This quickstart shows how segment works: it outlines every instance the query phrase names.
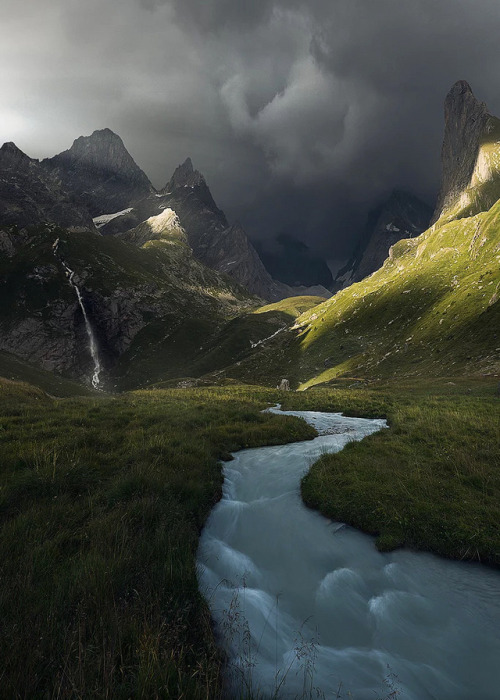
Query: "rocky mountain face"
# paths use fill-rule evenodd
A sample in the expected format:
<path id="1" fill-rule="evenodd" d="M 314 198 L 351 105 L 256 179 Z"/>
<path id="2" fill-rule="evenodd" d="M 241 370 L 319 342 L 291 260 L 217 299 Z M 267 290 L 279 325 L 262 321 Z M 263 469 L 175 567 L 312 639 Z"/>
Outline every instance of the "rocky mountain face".
<path id="1" fill-rule="evenodd" d="M 95 131 L 90 136 L 77 138 L 69 149 L 49 159 L 42 160 L 42 165 L 59 179 L 63 188 L 77 198 L 93 217 L 105 214 L 111 214 L 127 208 L 153 191 L 153 187 L 145 174 L 137 165 L 125 147 L 121 138 L 108 128 Z"/>
<path id="2" fill-rule="evenodd" d="M 156 216 L 166 209 L 171 209 L 176 213 L 196 258 L 212 269 L 228 275 L 255 295 L 267 300 L 277 300 L 293 294 L 293 290 L 283 283 L 275 281 L 267 271 L 258 254 L 240 225 L 230 225 L 224 213 L 216 204 L 203 175 L 193 167 L 192 161 L 189 157 L 183 164 L 179 165 L 165 187 L 157 192 L 152 193 L 135 204 L 132 209 L 104 224 L 100 229 L 102 235 L 112 235 L 123 234 L 128 230 L 135 229 L 145 220 Z"/>
<path id="3" fill-rule="evenodd" d="M 269 246 L 261 242 L 256 244 L 256 248 L 266 268 L 273 277 L 291 286 L 309 286 L 320 285 L 326 288 L 331 287 L 333 280 L 332 275 L 325 261 L 313 253 L 306 244 L 285 233 L 280 233 Z"/>
<path id="4" fill-rule="evenodd" d="M 452 88 L 445 101 L 445 131 L 442 152 L 442 184 L 432 223 L 442 224 L 452 220 L 467 217 L 490 209 L 500 196 L 500 120 L 489 113 L 485 104 L 476 99 L 469 85 L 464 81 L 459 81 Z"/>
<path id="5" fill-rule="evenodd" d="M 168 204 L 177 214 L 187 234 L 189 242 L 196 257 L 211 268 L 228 275 L 244 286 L 251 292 L 264 299 L 273 301 L 290 295 L 291 291 L 287 286 L 272 279 L 240 224 L 229 225 L 225 215 L 216 205 L 203 175 L 193 168 L 190 158 L 178 167 L 164 189 L 158 193 L 167 197 Z"/>
<path id="6" fill-rule="evenodd" d="M 462 194 L 470 185 L 480 150 L 481 140 L 490 116 L 484 103 L 480 103 L 475 97 L 469 84 L 465 81 L 458 81 L 451 89 L 446 98 L 444 107 L 445 129 L 442 151 L 442 180 L 441 187 L 433 217 L 433 222 L 439 218 L 445 210 L 450 210 Z"/>
<path id="7" fill-rule="evenodd" d="M 401 239 L 412 238 L 419 235 L 428 227 L 432 211 L 429 206 L 411 194 L 403 191 L 395 190 L 387 201 L 370 213 L 365 231 L 358 244 L 351 258 L 344 267 L 338 271 L 334 284 L 334 291 L 343 288 L 361 280 L 374 272 L 382 266 L 389 253 L 389 249 Z"/>
<path id="8" fill-rule="evenodd" d="M 153 240 L 159 236 L 146 225 L 137 233 L 138 226 L 168 209 L 174 212 L 197 259 L 214 270 L 228 275 L 255 295 L 267 300 L 277 300 L 293 294 L 294 290 L 271 277 L 240 225 L 230 225 L 224 214 L 217 206 L 203 176 L 195 169 L 189 158 L 178 167 L 165 188 L 157 192 L 126 149 L 120 137 L 108 129 L 101 129 L 89 136 L 77 138 L 70 149 L 40 162 L 31 159 L 11 144 L 5 144 L 0 153 L 0 228 L 14 225 L 24 228 L 45 222 L 54 223 L 70 230 L 97 230 L 104 235 L 118 235 L 134 229 L 128 240 L 144 243 L 150 230 Z M 12 247 L 12 242 L 4 230 L 2 246 Z M 301 294 L 317 293 L 319 287 L 312 290 L 301 288 Z"/>
<path id="9" fill-rule="evenodd" d="M 28 157 L 13 143 L 4 143 L 0 150 L 0 227 L 3 231 L 2 238 L 7 241 L 8 229 L 13 226 L 20 229 L 45 222 L 55 223 L 70 230 L 95 230 L 92 218 L 85 208 L 67 192 L 62 188 L 60 182 L 35 159 Z"/>
<path id="10" fill-rule="evenodd" d="M 26 232 L 12 232 L 12 247 L 0 260 L 0 349 L 44 368 L 89 383 L 95 372 L 95 353 L 91 350 L 90 333 L 94 339 L 104 388 L 109 389 L 128 381 L 133 385 L 158 377 L 182 376 L 194 361 L 204 340 L 213 336 L 228 319 L 255 306 L 255 302 L 243 289 L 196 261 L 181 235 L 177 241 L 170 236 L 148 241 L 144 247 L 135 247 L 113 237 L 104 237 L 92 232 L 70 233 L 53 225 L 44 225 Z"/>

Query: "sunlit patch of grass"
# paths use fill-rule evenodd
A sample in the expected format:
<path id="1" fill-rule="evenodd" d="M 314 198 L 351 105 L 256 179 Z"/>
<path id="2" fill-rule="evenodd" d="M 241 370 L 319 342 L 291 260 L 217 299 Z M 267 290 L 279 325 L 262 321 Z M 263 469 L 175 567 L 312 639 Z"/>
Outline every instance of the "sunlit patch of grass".
<path id="1" fill-rule="evenodd" d="M 302 388 L 328 382 L 341 376 L 373 378 L 447 376 L 477 373 L 500 374 L 500 341 L 497 330 L 500 325 L 500 201 L 489 210 L 467 218 L 443 222 L 413 239 L 399 241 L 392 249 L 382 268 L 362 281 L 342 290 L 330 299 L 302 313 L 296 320 L 297 344 L 296 379 Z"/>
<path id="2" fill-rule="evenodd" d="M 341 453 L 322 456 L 302 482 L 302 494 L 305 502 L 333 519 L 343 521 L 377 536 L 377 545 L 384 550 L 405 546 L 431 551 L 451 558 L 482 561 L 496 566 L 500 565 L 500 414 L 500 403 L 494 382 L 463 382 L 431 385 L 430 383 L 357 387 L 335 391 L 321 390 L 306 392 L 307 405 L 330 410 L 342 410 L 355 415 L 386 415 L 391 428 L 371 436 L 359 443 L 350 443 Z M 285 403 L 291 407 L 298 400 L 291 396 Z"/>
<path id="3" fill-rule="evenodd" d="M 325 301 L 324 297 L 314 296 L 300 296 L 296 297 L 290 297 L 277 302 L 260 307 L 252 313 L 257 314 L 272 312 L 282 312 L 293 318 L 295 318 L 305 312 L 313 308 L 319 304 Z"/>

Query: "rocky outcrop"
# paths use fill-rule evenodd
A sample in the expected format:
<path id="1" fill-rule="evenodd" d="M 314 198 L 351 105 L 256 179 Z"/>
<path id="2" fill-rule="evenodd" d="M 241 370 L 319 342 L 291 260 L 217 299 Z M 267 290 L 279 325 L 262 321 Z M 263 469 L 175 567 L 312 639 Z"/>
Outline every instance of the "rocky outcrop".
<path id="1" fill-rule="evenodd" d="M 281 381 L 277 386 L 276 388 L 281 391 L 290 391 L 290 383 L 288 379 L 285 378 L 281 380 Z"/>
<path id="2" fill-rule="evenodd" d="M 119 235 L 121 240 L 141 246 L 150 241 L 157 240 L 161 240 L 174 243 L 183 243 L 187 245 L 187 237 L 185 232 L 176 213 L 171 208 L 165 208 L 160 214 L 150 217 L 134 228 Z"/>
<path id="3" fill-rule="evenodd" d="M 445 208 L 449 208 L 469 185 L 474 169 L 479 151 L 481 136 L 485 128 L 488 117 L 487 106 L 476 99 L 469 84 L 465 81 L 458 81 L 451 89 L 446 98 L 444 110 L 445 120 L 445 131 L 442 152 L 442 184 L 433 219 L 438 219 Z"/>
<path id="4" fill-rule="evenodd" d="M 29 234 L 12 233 L 8 240 L 10 258 L 0 256 L 0 349 L 47 369 L 89 382 L 95 369 L 89 339 L 89 323 L 97 346 L 104 388 L 112 388 L 118 363 L 128 372 L 139 372 L 149 354 L 154 354 L 158 345 L 163 349 L 162 361 L 151 370 L 151 377 L 156 371 L 169 372 L 175 355 L 178 366 L 199 351 L 200 337 L 191 330 L 202 326 L 208 335 L 241 309 L 254 308 L 255 302 L 241 288 L 196 261 L 186 243 L 181 240 L 179 245 L 152 245 L 140 250 L 116 240 L 88 232 L 68 234 L 49 225 Z M 122 359 L 139 335 L 141 339 L 137 355 Z M 170 214 L 170 224 L 176 224 L 175 215 Z M 185 332 L 182 338 L 173 336 Z"/>
<path id="5" fill-rule="evenodd" d="M 231 277 L 253 294 L 270 301 L 276 301 L 292 294 L 292 290 L 286 285 L 272 279 L 241 226 L 229 224 L 223 211 L 217 207 L 203 175 L 193 167 L 192 161 L 189 157 L 185 162 L 176 169 L 171 179 L 163 189 L 144 198 L 135 204 L 132 211 L 111 221 L 99 230 L 104 234 L 124 234 L 127 230 L 135 229 L 128 239 L 135 238 L 144 244 L 147 234 L 147 227 L 143 227 L 138 235 L 137 230 L 145 220 L 155 216 L 168 209 L 173 210 L 178 218 L 196 258 L 212 269 L 225 274 Z"/>
<path id="6" fill-rule="evenodd" d="M 43 168 L 38 160 L 31 158 L 24 153 L 12 142 L 7 142 L 0 149 L 0 228 L 7 229 L 14 226 L 20 229 L 37 225 L 46 222 L 51 222 L 71 230 L 96 230 L 91 216 L 74 198 L 63 189 L 57 179 Z"/>
<path id="7" fill-rule="evenodd" d="M 348 286 L 363 279 L 380 268 L 388 256 L 390 247 L 402 239 L 413 238 L 419 235 L 428 227 L 432 210 L 423 202 L 416 197 L 406 192 L 395 190 L 387 201 L 370 213 L 365 231 L 348 263 L 337 273 L 334 285 L 335 291 Z"/>
<path id="8" fill-rule="evenodd" d="M 137 165 L 125 147 L 121 138 L 108 128 L 94 131 L 90 136 L 77 138 L 69 149 L 49 159 L 42 160 L 42 165 L 59 179 L 63 188 L 79 199 L 82 205 L 86 207 L 93 217 L 116 212 L 126 209 L 153 191 L 153 187 L 145 174 Z"/>
<path id="9" fill-rule="evenodd" d="M 472 186 L 475 172 L 484 138 L 491 126 L 492 118 L 489 114 L 485 103 L 479 102 L 474 95 L 470 86 L 466 81 L 458 81 L 452 87 L 445 100 L 444 112 L 445 120 L 445 129 L 442 150 L 442 183 L 435 211 L 432 219 L 433 223 L 458 203 L 466 190 Z"/>
<path id="10" fill-rule="evenodd" d="M 218 230 L 213 228 L 211 237 L 203 236 L 204 241 L 198 248 L 198 257 L 207 265 L 213 269 L 230 276 L 252 293 L 266 300 L 275 301 L 293 295 L 292 291 L 288 286 L 273 280 L 265 268 L 256 251 L 248 239 L 241 225 L 237 224 Z"/>

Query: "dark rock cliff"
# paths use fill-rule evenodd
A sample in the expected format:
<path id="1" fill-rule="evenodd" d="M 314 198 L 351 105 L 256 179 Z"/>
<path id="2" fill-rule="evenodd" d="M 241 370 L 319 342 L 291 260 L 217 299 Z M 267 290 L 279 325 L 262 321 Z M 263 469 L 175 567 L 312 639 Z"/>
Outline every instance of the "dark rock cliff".
<path id="1" fill-rule="evenodd" d="M 71 195 L 62 188 L 60 182 L 43 168 L 38 160 L 30 158 L 13 143 L 8 141 L 0 149 L 0 228 L 7 229 L 14 226 L 20 229 L 46 222 L 51 222 L 72 230 L 95 230 L 91 215 Z"/>
<path id="2" fill-rule="evenodd" d="M 442 182 L 432 222 L 436 221 L 444 211 L 452 206 L 470 184 L 474 171 L 480 148 L 481 138 L 485 130 L 490 116 L 485 103 L 479 102 L 475 97 L 469 84 L 465 81 L 458 81 L 452 87 L 445 100 L 444 112 L 445 122 L 445 130 L 442 151 Z"/>

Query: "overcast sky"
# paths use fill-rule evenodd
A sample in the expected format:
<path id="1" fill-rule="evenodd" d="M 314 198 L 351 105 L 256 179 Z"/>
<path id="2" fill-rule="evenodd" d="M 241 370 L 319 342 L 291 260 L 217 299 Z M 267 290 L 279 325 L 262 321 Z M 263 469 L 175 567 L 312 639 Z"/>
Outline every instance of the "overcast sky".
<path id="1" fill-rule="evenodd" d="M 231 220 L 240 219 L 252 238 L 269 238 L 283 230 L 292 233 L 329 257 L 340 259 L 349 253 L 368 210 L 397 187 L 408 189 L 433 204 L 439 182 L 444 96 L 456 79 L 468 79 L 478 99 L 486 101 L 492 113 L 500 113 L 500 0 L 110 0 L 1 0 L 0 59 L 0 143 L 12 140 L 32 157 L 47 157 L 68 148 L 76 137 L 107 126 L 119 134 L 135 159 L 158 188 L 166 183 L 176 165 L 190 155 L 207 180 L 216 200 Z"/>

